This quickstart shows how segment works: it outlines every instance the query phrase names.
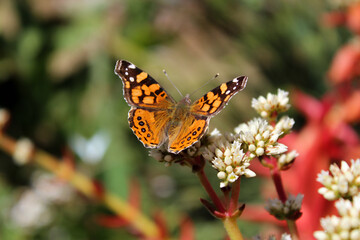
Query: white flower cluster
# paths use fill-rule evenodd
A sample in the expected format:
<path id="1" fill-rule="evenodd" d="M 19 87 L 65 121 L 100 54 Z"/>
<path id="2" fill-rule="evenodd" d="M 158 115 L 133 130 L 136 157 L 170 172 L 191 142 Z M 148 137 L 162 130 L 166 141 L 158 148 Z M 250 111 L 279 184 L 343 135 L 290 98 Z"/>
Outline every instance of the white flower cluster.
<path id="1" fill-rule="evenodd" d="M 153 157 L 156 160 L 160 162 L 164 162 L 165 166 L 169 166 L 174 162 L 180 161 L 184 159 L 184 156 L 191 157 L 195 157 L 193 156 L 199 155 L 199 150 L 201 146 L 201 141 L 199 141 L 195 143 L 195 144 L 188 148 L 184 150 L 179 154 L 177 154 L 169 153 L 164 145 L 156 149 L 151 149 L 149 152 L 149 156 Z"/>
<path id="2" fill-rule="evenodd" d="M 333 200 L 341 198 L 351 198 L 359 193 L 360 185 L 360 159 L 356 160 L 351 160 L 351 167 L 344 161 L 341 162 L 341 169 L 336 164 L 332 164 L 330 167 L 331 176 L 328 171 L 323 171 L 318 174 L 317 181 L 324 185 L 317 191 L 324 196 L 327 200 Z"/>
<path id="3" fill-rule="evenodd" d="M 290 107 L 288 95 L 288 92 L 278 89 L 278 91 L 276 95 L 274 94 L 268 93 L 266 98 L 262 96 L 261 96 L 257 99 L 252 99 L 252 107 L 259 113 L 261 117 L 266 118 L 270 118 L 272 117 L 274 113 L 279 113 L 287 111 Z"/>
<path id="4" fill-rule="evenodd" d="M 234 182 L 242 175 L 249 177 L 253 177 L 257 175 L 254 172 L 247 168 L 250 166 L 250 159 L 246 155 L 241 148 L 241 142 L 238 140 L 232 141 L 228 141 L 234 138 L 232 134 L 225 136 L 222 135 L 216 130 L 210 134 L 210 139 L 216 140 L 205 149 L 202 155 L 207 160 L 211 162 L 213 167 L 218 171 L 217 177 L 221 180 L 220 186 L 221 188 L 226 186 L 230 183 Z"/>
<path id="5" fill-rule="evenodd" d="M 250 153 L 249 157 L 252 158 L 261 156 L 266 155 L 278 155 L 283 153 L 287 151 L 287 146 L 283 144 L 277 142 L 279 138 L 283 133 L 279 129 L 281 127 L 275 128 L 269 125 L 267 121 L 261 118 L 255 118 L 247 123 L 241 124 L 236 128 L 235 127 L 235 132 L 240 134 L 241 140 L 248 145 L 248 149 Z"/>
<path id="6" fill-rule="evenodd" d="M 341 199 L 336 202 L 335 205 L 339 213 L 340 217 L 332 215 L 327 217 L 320 220 L 321 225 L 325 231 L 318 231 L 314 232 L 314 237 L 319 240 L 329 240 L 333 239 L 346 240 L 356 240 L 360 239 L 360 194 L 355 195 L 352 200 L 353 201 Z"/>
<path id="7" fill-rule="evenodd" d="M 286 219 L 290 219 L 295 220 L 299 217 L 301 216 L 300 209 L 301 211 L 301 206 L 304 195 L 300 194 L 299 194 L 295 197 L 294 195 L 290 194 L 289 195 L 289 196 L 285 203 L 278 199 L 272 199 L 268 200 L 267 204 L 265 207 L 268 212 L 272 215 L 281 220 Z"/>

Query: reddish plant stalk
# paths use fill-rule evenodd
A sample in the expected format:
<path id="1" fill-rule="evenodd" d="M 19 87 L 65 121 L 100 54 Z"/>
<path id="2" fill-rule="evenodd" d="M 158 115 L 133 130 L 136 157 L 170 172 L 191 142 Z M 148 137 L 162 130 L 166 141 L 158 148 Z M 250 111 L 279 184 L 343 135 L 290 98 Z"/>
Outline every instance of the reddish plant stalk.
<path id="1" fill-rule="evenodd" d="M 287 198 L 282 181 L 281 177 L 280 172 L 277 167 L 278 166 L 274 166 L 274 168 L 270 170 L 271 175 L 275 185 L 276 189 L 278 195 L 280 200 L 284 203 L 286 202 Z"/>
<path id="2" fill-rule="evenodd" d="M 229 206 L 228 211 L 229 214 L 232 214 L 238 207 L 238 202 L 240 191 L 240 183 L 241 178 L 239 177 L 232 185 L 232 192 Z"/>
<path id="3" fill-rule="evenodd" d="M 213 203 L 216 207 L 219 212 L 225 212 L 225 209 L 223 204 L 212 187 L 205 173 L 203 168 L 197 172 L 197 176 L 199 177 L 201 183 L 211 199 Z"/>

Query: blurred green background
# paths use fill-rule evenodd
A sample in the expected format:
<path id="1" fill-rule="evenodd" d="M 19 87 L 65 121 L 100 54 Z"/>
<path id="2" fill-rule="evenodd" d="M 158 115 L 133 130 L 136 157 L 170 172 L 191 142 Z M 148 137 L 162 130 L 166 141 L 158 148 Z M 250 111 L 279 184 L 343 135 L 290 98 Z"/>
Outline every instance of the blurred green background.
<path id="1" fill-rule="evenodd" d="M 165 69 L 172 80 L 183 94 L 193 92 L 219 72 L 221 76 L 203 87 L 191 97 L 195 100 L 214 87 L 239 75 L 247 75 L 249 79 L 247 88 L 231 100 L 227 108 L 211 121 L 210 130 L 216 127 L 223 131 L 230 131 L 241 122 L 251 119 L 255 114 L 250 106 L 251 98 L 281 88 L 290 91 L 296 87 L 314 96 L 321 96 L 327 89 L 325 81 L 326 72 L 336 49 L 345 41 L 348 33 L 322 26 L 321 15 L 328 10 L 327 3 L 322 1 L 250 0 L 155 0 L 102 1 L 98 0 L 28 0 L 24 1 L 0 0 L 0 107 L 8 109 L 11 114 L 11 121 L 6 132 L 15 138 L 28 137 L 39 147 L 60 158 L 65 148 L 70 148 L 75 153 L 77 169 L 103 182 L 108 190 L 124 198 L 128 195 L 128 184 L 135 179 L 140 183 L 142 194 L 142 208 L 150 216 L 156 208 L 162 211 L 173 236 L 178 234 L 181 216 L 188 215 L 194 222 L 197 239 L 223 239 L 225 232 L 220 222 L 214 219 L 200 204 L 199 198 L 206 196 L 198 180 L 189 169 L 175 165 L 167 167 L 148 156 L 147 151 L 128 128 L 127 115 L 129 108 L 123 98 L 121 81 L 113 72 L 116 59 L 126 59 L 152 75 L 176 100 L 181 98 L 161 71 Z M 124 229 L 111 229 L 98 225 L 95 220 L 98 214 L 111 214 L 104 208 L 55 181 L 35 166 L 16 166 L 8 155 L 0 152 L 0 239 L 12 240 L 25 239 L 136 239 Z M 241 202 L 261 202 L 258 178 L 242 182 Z M 255 224 L 241 222 L 240 226 L 248 238 L 260 232 L 260 227 Z M 43 205 L 37 207 L 39 192 L 45 194 L 49 189 L 55 193 Z M 214 171 L 209 168 L 214 186 L 219 184 Z"/>

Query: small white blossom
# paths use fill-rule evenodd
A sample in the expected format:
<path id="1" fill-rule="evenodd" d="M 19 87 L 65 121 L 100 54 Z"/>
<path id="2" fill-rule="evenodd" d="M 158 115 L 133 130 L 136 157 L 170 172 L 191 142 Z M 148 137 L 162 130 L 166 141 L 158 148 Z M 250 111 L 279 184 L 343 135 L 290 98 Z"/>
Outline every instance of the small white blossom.
<path id="1" fill-rule="evenodd" d="M 344 161 L 341 162 L 341 169 L 335 164 L 330 165 L 330 170 L 332 177 L 328 171 L 322 171 L 318 174 L 317 181 L 325 186 L 321 188 L 317 191 L 321 194 L 328 200 L 334 200 L 340 198 L 350 198 L 358 194 L 360 186 L 360 181 L 359 183 L 360 175 L 360 159 L 355 160 L 351 160 L 351 167 Z"/>
<path id="2" fill-rule="evenodd" d="M 291 235 L 286 233 L 285 233 L 281 235 L 281 240 L 292 240 Z"/>
<path id="3" fill-rule="evenodd" d="M 227 187 L 228 183 L 232 183 L 236 181 L 241 175 L 248 177 L 254 177 L 256 174 L 246 167 L 250 167 L 250 159 L 246 155 L 241 148 L 241 143 L 238 139 L 232 142 L 229 142 L 226 137 L 218 135 L 218 139 L 212 144 L 205 148 L 203 152 L 203 157 L 207 160 L 211 162 L 213 167 L 218 171 L 217 177 L 221 180 L 220 187 Z"/>
<path id="4" fill-rule="evenodd" d="M 278 91 L 276 95 L 269 93 L 268 93 L 266 98 L 262 96 L 261 96 L 257 99 L 252 99 L 252 107 L 259 113 L 261 117 L 265 118 L 269 118 L 268 119 L 272 117 L 274 113 L 278 114 L 279 113 L 287 111 L 290 107 L 288 95 L 288 92 L 278 89 Z"/>
<path id="5" fill-rule="evenodd" d="M 267 155 L 278 155 L 283 153 L 287 151 L 287 147 L 283 144 L 276 142 L 282 133 L 272 127 L 266 120 L 259 118 L 255 118 L 247 123 L 241 124 L 236 128 L 235 127 L 235 132 L 239 134 L 242 141 L 248 145 L 248 149 L 250 153 L 250 159 L 258 156 Z"/>
<path id="6" fill-rule="evenodd" d="M 281 132 L 284 134 L 286 134 L 291 131 L 291 130 L 295 123 L 294 119 L 287 117 L 289 116 L 284 116 L 276 123 L 275 128 L 276 131 Z"/>
<path id="7" fill-rule="evenodd" d="M 341 199 L 335 202 L 335 206 L 337 209 L 340 216 L 336 216 L 334 215 L 323 218 L 320 221 L 323 231 L 318 231 L 314 232 L 314 237 L 319 240 L 344 239 L 350 239 L 352 240 L 359 239 L 360 235 L 360 193 L 349 200 Z"/>
<path id="8" fill-rule="evenodd" d="M 294 162 L 295 158 L 298 157 L 299 154 L 294 150 L 292 151 L 287 153 L 281 154 L 278 158 L 278 168 L 281 169 L 285 169 Z"/>
<path id="9" fill-rule="evenodd" d="M 34 151 L 34 146 L 32 142 L 28 139 L 26 138 L 24 138 L 17 141 L 13 155 L 13 157 L 15 161 L 18 165 L 23 165 L 27 163 L 31 160 L 32 155 Z"/>

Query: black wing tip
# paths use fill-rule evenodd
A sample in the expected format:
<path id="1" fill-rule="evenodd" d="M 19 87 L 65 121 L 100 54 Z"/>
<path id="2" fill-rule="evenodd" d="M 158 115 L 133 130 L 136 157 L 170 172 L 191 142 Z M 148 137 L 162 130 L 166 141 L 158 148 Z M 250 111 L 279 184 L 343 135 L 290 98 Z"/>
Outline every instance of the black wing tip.
<path id="1" fill-rule="evenodd" d="M 248 80 L 248 77 L 246 76 L 240 76 L 235 78 L 231 81 L 238 83 L 239 85 L 240 83 L 240 88 L 243 89 L 245 88 Z"/>
<path id="2" fill-rule="evenodd" d="M 120 71 L 122 67 L 126 67 L 132 65 L 134 65 L 130 62 L 125 60 L 117 60 L 115 65 L 115 69 L 114 70 L 115 74 L 119 75 L 120 73 Z"/>
<path id="3" fill-rule="evenodd" d="M 114 73 L 118 75 L 120 74 L 120 70 L 123 62 L 123 60 L 117 60 L 115 66 Z"/>

